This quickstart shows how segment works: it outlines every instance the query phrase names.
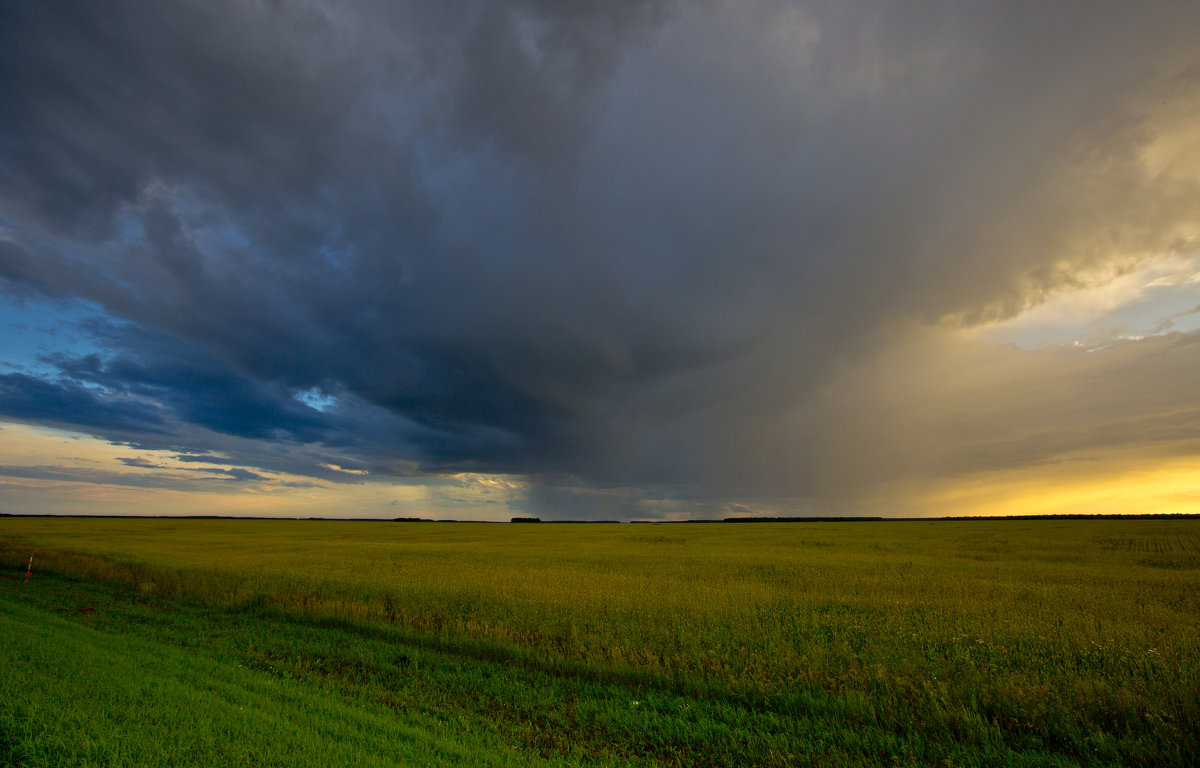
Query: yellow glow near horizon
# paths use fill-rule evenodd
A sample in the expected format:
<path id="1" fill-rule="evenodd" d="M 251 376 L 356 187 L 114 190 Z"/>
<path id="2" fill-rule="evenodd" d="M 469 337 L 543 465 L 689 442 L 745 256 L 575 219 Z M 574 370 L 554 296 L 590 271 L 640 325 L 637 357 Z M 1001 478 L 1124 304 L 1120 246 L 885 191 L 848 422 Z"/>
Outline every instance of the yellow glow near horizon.
<path id="1" fill-rule="evenodd" d="M 57 465 L 65 461 L 82 462 L 91 464 L 106 460 L 115 460 L 118 456 L 130 454 L 131 449 L 114 445 L 79 433 L 17 423 L 5 422 L 0 424 L 0 463 L 15 466 L 48 466 Z"/>
<path id="2" fill-rule="evenodd" d="M 0 511 L 28 514 L 206 515 L 306 517 L 441 517 L 506 520 L 512 511 L 496 502 L 506 500 L 505 494 L 522 486 L 500 476 L 470 475 L 472 482 L 446 489 L 435 483 L 372 481 L 353 483 L 333 483 L 306 477 L 251 468 L 255 473 L 269 476 L 266 481 L 232 482 L 216 476 L 206 481 L 191 477 L 198 464 L 177 461 L 173 452 L 137 450 L 83 434 L 53 428 L 0 422 Z M 139 486 L 139 481 L 178 481 L 179 487 Z M 153 468 L 122 463 L 123 458 L 142 459 L 157 466 Z"/>
<path id="3" fill-rule="evenodd" d="M 1175 514 L 1200 512 L 1200 459 L 1143 460 L 1138 464 L 1114 456 L 1085 473 L 1070 470 L 1058 471 L 1036 468 L 992 474 L 947 483 L 927 495 L 917 504 L 926 506 L 929 515 L 964 515 L 997 516 L 1064 514 Z"/>

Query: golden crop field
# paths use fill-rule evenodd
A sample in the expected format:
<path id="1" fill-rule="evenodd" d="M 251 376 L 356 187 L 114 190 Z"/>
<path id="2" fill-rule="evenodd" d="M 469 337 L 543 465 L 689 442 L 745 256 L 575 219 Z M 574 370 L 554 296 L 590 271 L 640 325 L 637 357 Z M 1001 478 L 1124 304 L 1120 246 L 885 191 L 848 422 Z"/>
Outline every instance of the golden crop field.
<path id="1" fill-rule="evenodd" d="M 255 674 L 325 691 L 393 717 L 432 717 L 447 728 L 494 733 L 509 757 L 574 765 L 1010 764 L 1015 765 L 1193 764 L 1200 752 L 1200 519 L 552 525 L 298 521 L 0 518 L 6 580 L 0 593 L 5 611 L 38 610 L 99 635 L 128 634 Z M 50 741 L 18 717 L 0 728 L 30 748 L 23 764 L 52 764 Z M 464 765 L 499 758 L 494 744 L 469 750 Z M 39 685 L 10 669 L 5 686 Z M 32 553 L 34 577 L 28 585 L 19 580 Z M 419 760 L 402 754 L 383 765 Z"/>

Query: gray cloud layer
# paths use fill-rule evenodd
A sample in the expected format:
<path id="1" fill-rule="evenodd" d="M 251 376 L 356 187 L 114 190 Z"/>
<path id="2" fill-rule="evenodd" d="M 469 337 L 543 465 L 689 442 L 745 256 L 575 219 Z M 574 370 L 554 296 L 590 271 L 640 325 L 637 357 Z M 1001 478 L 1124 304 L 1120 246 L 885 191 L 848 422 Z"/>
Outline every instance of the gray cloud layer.
<path id="1" fill-rule="evenodd" d="M 807 4 L 777 3 L 256 3 L 119 1 L 110 3 L 4 3 L 0 42 L 0 224 L 0 279 L 11 295 L 97 302 L 115 321 L 92 328 L 103 356 L 59 355 L 55 380 L 11 374 L 0 383 L 0 412 L 15 419 L 83 426 L 108 437 L 191 451 L 256 451 L 246 465 L 329 476 L 312 457 L 327 450 L 378 474 L 469 470 L 519 473 L 542 481 L 537 497 L 562 502 L 559 486 L 643 488 L 682 498 L 767 494 L 838 499 L 900 467 L 929 474 L 1046 458 L 1080 441 L 1120 439 L 1082 416 L 1052 440 L 1004 430 L 1010 414 L 1053 407 L 1052 400 L 1017 394 L 1052 368 L 1068 391 L 1089 376 L 1078 364 L 1014 360 L 996 367 L 994 410 L 958 420 L 939 411 L 918 420 L 937 424 L 905 451 L 871 447 L 903 440 L 879 404 L 909 401 L 888 386 L 911 362 L 880 370 L 871 361 L 906 328 L 1003 318 L 1079 282 L 1084 271 L 1195 248 L 1200 190 L 1196 177 L 1146 167 L 1142 153 L 1200 93 L 1199 10 L 1194 2 Z M 1119 354 L 1193 373 L 1192 358 L 1180 344 Z M 860 397 L 829 406 L 829 388 L 851 369 L 875 371 Z M 293 397 L 314 387 L 339 401 L 323 413 Z"/>

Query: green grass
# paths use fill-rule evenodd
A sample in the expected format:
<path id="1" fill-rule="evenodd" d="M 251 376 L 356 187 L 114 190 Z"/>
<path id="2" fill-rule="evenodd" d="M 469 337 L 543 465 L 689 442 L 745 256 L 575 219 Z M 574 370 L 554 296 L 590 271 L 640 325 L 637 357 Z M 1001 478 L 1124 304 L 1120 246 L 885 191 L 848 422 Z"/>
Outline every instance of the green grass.
<path id="1" fill-rule="evenodd" d="M 348 696 L 324 695 L 302 680 L 265 674 L 231 660 L 237 656 L 215 656 L 187 647 L 182 636 L 173 643 L 143 638 L 127 631 L 103 632 L 6 599 L 0 621 L 8 662 L 0 675 L 9 704 L 0 718 L 0 731 L 7 742 L 0 746 L 0 760 L 12 765 L 247 765 L 280 766 L 311 765 L 513 765 L 542 764 L 506 750 L 498 737 L 450 727 L 433 713 L 418 711 L 399 714 L 390 709 Z"/>
<path id="2" fill-rule="evenodd" d="M 1194 765 L 1200 756 L 1200 520 L 959 521 L 837 524 L 518 525 L 265 521 L 0 518 L 0 639 L 13 662 L 3 666 L 0 765 L 879 765 Z M 35 580 L 19 582 L 31 550 Z"/>

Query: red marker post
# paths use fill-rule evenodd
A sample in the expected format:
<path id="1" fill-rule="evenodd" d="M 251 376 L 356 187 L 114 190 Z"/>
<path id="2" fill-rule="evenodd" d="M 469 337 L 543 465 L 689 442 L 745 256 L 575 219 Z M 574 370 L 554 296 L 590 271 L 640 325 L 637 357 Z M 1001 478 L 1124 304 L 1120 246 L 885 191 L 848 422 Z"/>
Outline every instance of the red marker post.
<path id="1" fill-rule="evenodd" d="M 27 570 L 24 582 L 26 583 L 30 580 L 31 576 L 31 571 L 33 555 L 31 553 L 27 567 Z"/>

